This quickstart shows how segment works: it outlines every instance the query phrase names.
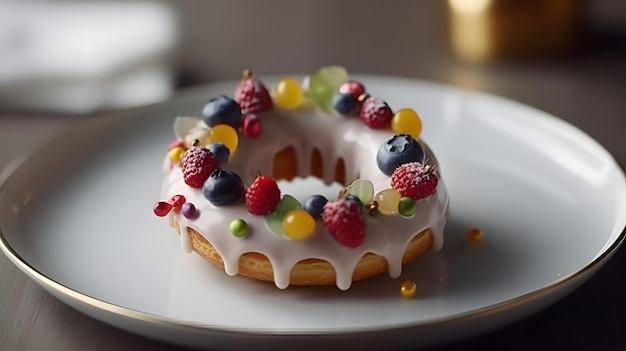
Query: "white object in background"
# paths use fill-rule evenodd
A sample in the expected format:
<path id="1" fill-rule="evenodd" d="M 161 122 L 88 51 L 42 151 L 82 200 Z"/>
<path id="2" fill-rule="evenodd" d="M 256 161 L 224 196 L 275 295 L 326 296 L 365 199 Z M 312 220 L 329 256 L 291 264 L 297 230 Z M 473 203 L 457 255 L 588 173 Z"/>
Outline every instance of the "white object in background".
<path id="1" fill-rule="evenodd" d="M 159 101 L 169 96 L 173 88 L 173 71 L 170 60 L 177 41 L 178 29 L 173 9 L 160 2 L 83 2 L 65 1 L 43 2 L 12 2 L 0 2 L 0 109 L 37 110 L 76 113 L 92 111 L 101 108 L 117 108 L 133 106 Z"/>

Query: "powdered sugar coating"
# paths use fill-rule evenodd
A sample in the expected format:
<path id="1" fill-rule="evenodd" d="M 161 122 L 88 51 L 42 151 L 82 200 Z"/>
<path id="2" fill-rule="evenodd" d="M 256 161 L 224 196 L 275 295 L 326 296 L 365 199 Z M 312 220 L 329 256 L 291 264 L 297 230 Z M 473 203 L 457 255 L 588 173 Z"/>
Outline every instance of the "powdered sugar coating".
<path id="1" fill-rule="evenodd" d="M 433 194 L 436 190 L 438 179 L 436 175 L 431 171 L 433 170 L 430 165 L 423 166 L 418 162 L 410 162 L 399 166 L 391 176 L 391 186 L 400 192 L 402 196 L 411 198 L 417 201 Z"/>
<path id="2" fill-rule="evenodd" d="M 359 116 L 362 121 L 371 128 L 376 128 L 376 129 L 388 127 L 393 116 L 391 109 L 384 100 L 374 97 L 368 97 L 363 103 Z"/>
<path id="3" fill-rule="evenodd" d="M 365 236 L 366 227 L 364 221 L 360 202 L 348 199 L 338 199 L 340 200 L 330 201 L 324 206 L 322 217 L 324 225 L 330 234 L 342 245 L 346 247 L 353 248 L 357 247 L 361 245 Z"/>

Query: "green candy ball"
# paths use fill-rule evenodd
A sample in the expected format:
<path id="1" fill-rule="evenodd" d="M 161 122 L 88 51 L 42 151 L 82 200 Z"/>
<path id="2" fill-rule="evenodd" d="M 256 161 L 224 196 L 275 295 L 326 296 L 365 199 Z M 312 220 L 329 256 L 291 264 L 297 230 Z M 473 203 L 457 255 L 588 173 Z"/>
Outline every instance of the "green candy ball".
<path id="1" fill-rule="evenodd" d="M 399 202 L 398 205 L 398 210 L 399 214 L 405 217 L 411 217 L 415 214 L 416 210 L 416 203 L 412 198 L 408 197 L 402 197 Z"/>
<path id="2" fill-rule="evenodd" d="M 242 219 L 234 219 L 230 224 L 230 231 L 232 235 L 236 237 L 241 238 L 245 237 L 248 233 L 248 226 L 246 222 Z"/>

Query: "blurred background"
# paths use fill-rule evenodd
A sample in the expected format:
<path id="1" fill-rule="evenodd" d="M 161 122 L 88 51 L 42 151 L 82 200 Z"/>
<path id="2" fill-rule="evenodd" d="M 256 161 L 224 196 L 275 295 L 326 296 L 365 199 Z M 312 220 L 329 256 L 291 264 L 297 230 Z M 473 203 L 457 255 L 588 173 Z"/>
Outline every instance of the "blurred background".
<path id="1" fill-rule="evenodd" d="M 584 75 L 593 75 L 602 86 L 626 78 L 625 69 L 609 69 L 607 63 L 623 62 L 626 55 L 626 2 L 619 0 L 414 0 L 348 0 L 340 1 L 238 0 L 98 1 L 82 0 L 16 1 L 2 0 L 0 4 L 0 111 L 84 114 L 100 109 L 122 108 L 166 99 L 177 89 L 218 80 L 238 78 L 243 68 L 250 67 L 262 75 L 310 72 L 324 64 L 342 64 L 351 71 L 415 77 L 508 95 L 516 94 L 510 89 L 524 89 L 523 81 L 539 74 L 547 87 L 557 88 L 564 83 L 558 73 L 567 70 Z M 506 84 L 511 79 L 521 80 L 515 87 Z M 530 96 L 538 92 L 522 91 Z"/>
<path id="2" fill-rule="evenodd" d="M 221 0 L 100 1 L 96 0 L 0 1 L 0 170 L 25 146 L 83 116 L 167 100 L 177 92 L 214 81 L 239 79 L 243 68 L 250 68 L 260 75 L 307 73 L 327 64 L 343 65 L 351 72 L 382 74 L 429 80 L 507 97 L 546 111 L 582 129 L 608 149 L 623 166 L 626 162 L 623 132 L 626 125 L 626 0 Z M 626 255 L 622 249 L 591 281 L 562 302 L 521 323 L 446 349 L 457 350 L 488 345 L 506 349 L 539 349 L 554 348 L 626 350 L 623 327 L 626 322 L 626 290 L 614 277 L 623 275 Z M 12 343 L 6 347 L 0 341 L 0 349 L 47 349 L 50 344 L 64 350 L 104 349 L 133 350 L 137 349 L 170 350 L 174 348 L 117 330 L 77 313 L 45 293 L 0 254 L 0 338 Z"/>

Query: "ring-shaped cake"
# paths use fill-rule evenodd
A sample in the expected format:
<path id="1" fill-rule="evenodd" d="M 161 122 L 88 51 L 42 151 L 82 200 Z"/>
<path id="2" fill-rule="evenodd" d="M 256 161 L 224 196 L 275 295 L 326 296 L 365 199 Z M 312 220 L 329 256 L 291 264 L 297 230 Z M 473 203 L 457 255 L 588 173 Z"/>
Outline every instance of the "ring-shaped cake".
<path id="1" fill-rule="evenodd" d="M 165 177 L 160 200 L 153 209 L 158 216 L 166 216 L 180 235 L 183 249 L 195 252 L 224 269 L 227 274 L 274 282 L 281 289 L 291 285 L 335 285 L 342 290 L 347 290 L 353 282 L 388 272 L 391 277 L 399 276 L 404 265 L 413 261 L 429 249 L 438 250 L 442 248 L 448 198 L 434 154 L 417 135 L 404 134 L 415 131 L 415 124 L 397 122 L 399 111 L 394 114 L 383 100 L 367 95 L 362 84 L 344 79 L 327 83 L 333 101 L 325 105 L 312 86 L 303 88 L 299 104 L 285 104 L 284 89 L 280 81 L 271 96 L 261 81 L 246 73 L 233 98 L 222 96 L 209 100 L 202 110 L 202 118 L 178 117 L 173 125 L 177 140 L 170 145 L 164 164 Z M 310 176 L 318 178 L 326 184 L 339 183 L 345 188 L 334 199 L 311 193 L 311 199 L 298 200 L 280 190 L 277 183 Z"/>

